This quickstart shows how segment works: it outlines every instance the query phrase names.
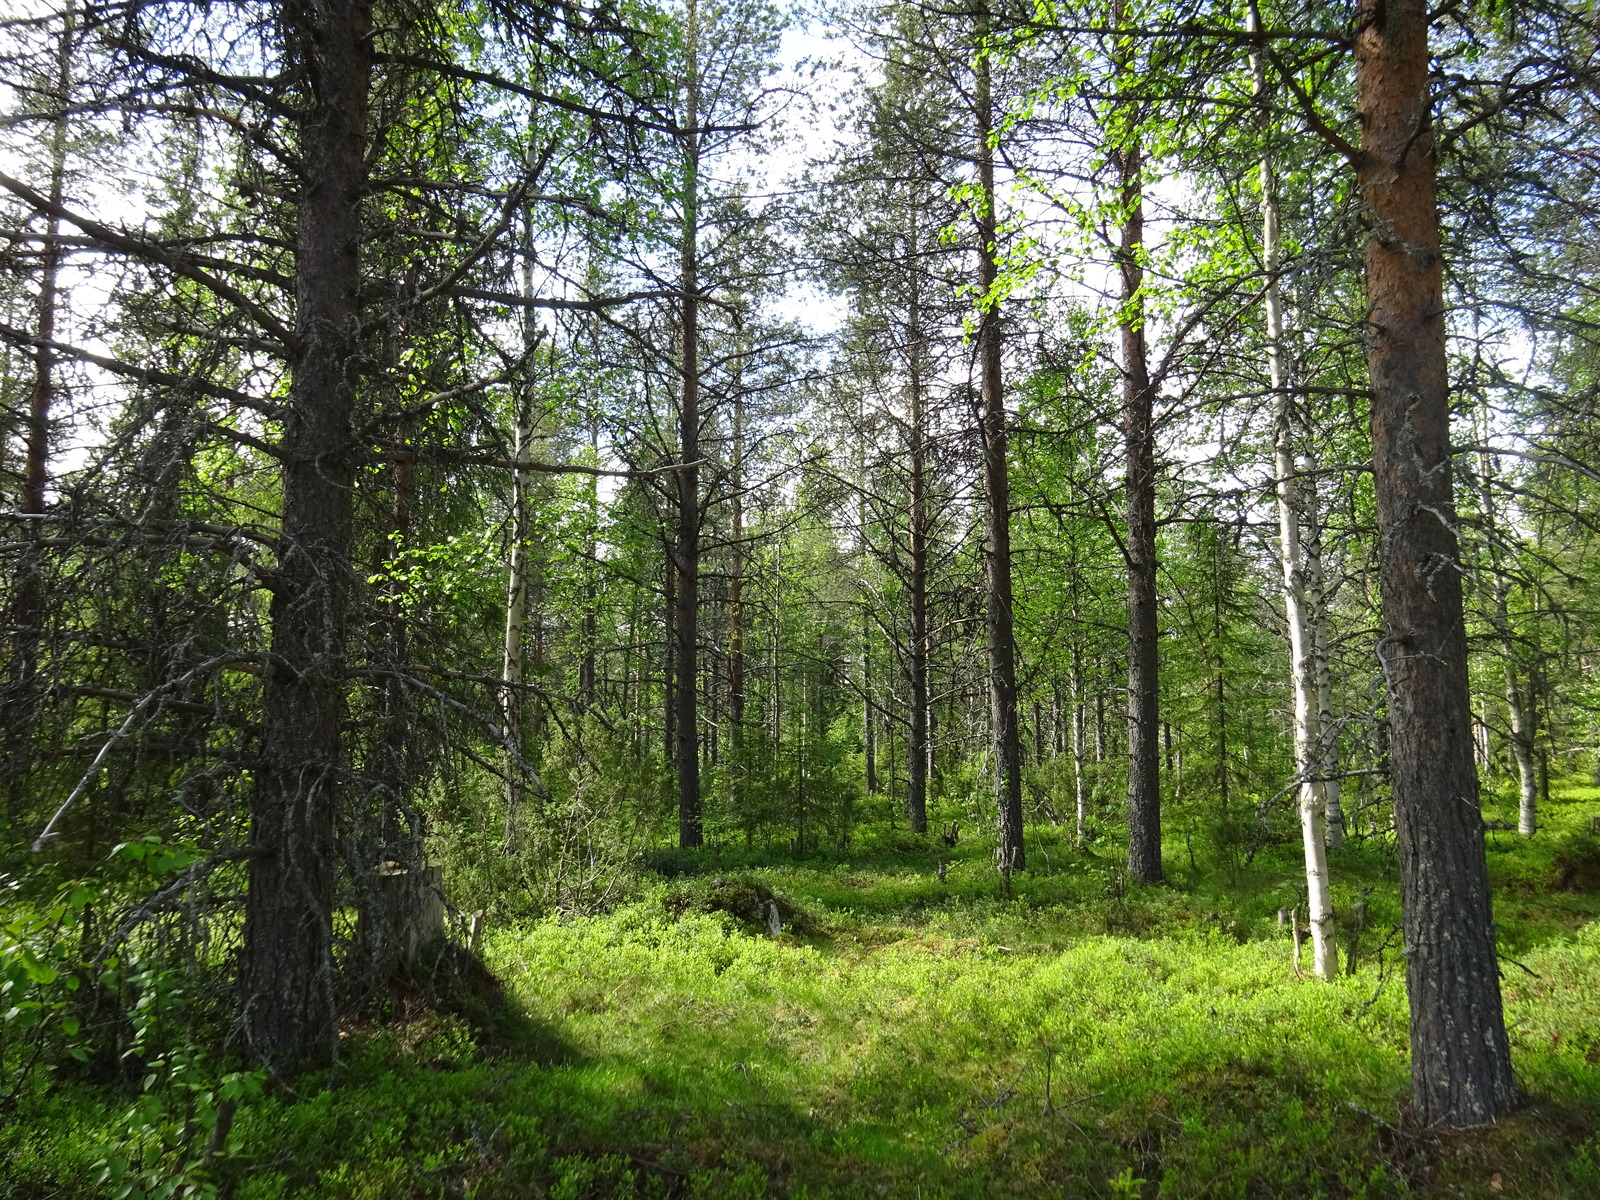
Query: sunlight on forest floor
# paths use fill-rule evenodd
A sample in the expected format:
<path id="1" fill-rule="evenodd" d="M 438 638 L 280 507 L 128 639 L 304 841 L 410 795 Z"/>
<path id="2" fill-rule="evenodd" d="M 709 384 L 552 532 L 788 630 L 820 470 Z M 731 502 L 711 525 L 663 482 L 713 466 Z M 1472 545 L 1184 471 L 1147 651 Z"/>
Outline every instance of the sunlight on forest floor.
<path id="1" fill-rule="evenodd" d="M 1193 870 L 1173 852 L 1168 887 L 1126 887 L 1111 848 L 1074 852 L 1059 829 L 1031 829 L 1032 866 L 1004 898 L 981 840 L 950 849 L 898 835 L 859 839 L 851 854 L 799 860 L 750 852 L 661 857 L 676 877 L 648 877 L 631 902 L 603 916 L 548 921 L 491 934 L 485 956 L 511 998 L 505 1012 L 429 1017 L 400 1027 L 353 1034 L 335 1087 L 296 1105 L 268 1100 L 241 1114 L 232 1195 L 373 1197 L 848 1196 L 1290 1197 L 1474 1195 L 1573 1198 L 1600 1194 L 1600 893 L 1550 889 L 1560 852 L 1600 809 L 1600 789 L 1569 789 L 1546 811 L 1547 829 L 1531 844 L 1505 832 L 1489 836 L 1506 967 L 1507 1018 L 1529 1107 L 1493 1130 L 1439 1136 L 1407 1125 L 1406 1017 L 1391 859 L 1353 846 L 1333 855 L 1341 917 L 1364 895 L 1368 913 L 1354 971 L 1326 985 L 1295 975 L 1278 907 L 1296 903 L 1295 846 L 1268 846 L 1247 869 Z M 785 921 L 778 936 L 723 909 L 763 911 L 769 888 Z"/>

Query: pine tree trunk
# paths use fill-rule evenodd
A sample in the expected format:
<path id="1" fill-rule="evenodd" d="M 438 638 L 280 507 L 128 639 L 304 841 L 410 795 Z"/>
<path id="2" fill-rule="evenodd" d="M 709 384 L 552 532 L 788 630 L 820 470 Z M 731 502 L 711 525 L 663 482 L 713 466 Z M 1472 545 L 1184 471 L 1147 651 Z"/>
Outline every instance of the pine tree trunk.
<path id="1" fill-rule="evenodd" d="M 908 299 L 909 467 L 909 572 L 907 581 L 909 613 L 909 741 L 907 755 L 908 783 L 907 803 L 910 831 L 920 834 L 927 832 L 927 796 L 930 750 L 929 626 L 928 601 L 929 529 L 927 497 L 926 424 L 923 367 L 923 341 L 920 278 L 913 272 Z M 913 254 L 919 245 L 914 221 L 911 242 Z"/>
<path id="2" fill-rule="evenodd" d="M 676 472 L 677 496 L 676 694 L 676 772 L 680 847 L 690 848 L 702 845 L 698 712 L 699 473 L 696 467 L 686 466 Z M 680 462 L 690 464 L 699 458 L 698 204 L 699 134 L 698 14 L 695 0 L 688 0 L 686 11 L 686 100 L 684 130 L 684 180 L 680 286 L 682 311 L 681 346 Z"/>
<path id="3" fill-rule="evenodd" d="M 357 384 L 361 223 L 371 59 L 371 10 L 366 0 L 320 0 L 286 10 L 287 33 L 305 91 L 299 132 L 302 178 L 296 238 L 296 344 L 281 447 L 284 462 L 282 528 L 271 613 L 271 659 L 265 671 L 259 766 L 251 802 L 251 846 L 239 982 L 239 1017 L 246 1053 L 281 1069 L 332 1060 L 337 1046 L 332 951 L 336 813 L 344 786 L 340 731 L 345 710 L 346 622 L 352 567 L 353 424 Z"/>
<path id="4" fill-rule="evenodd" d="M 1357 181 L 1370 225 L 1365 251 L 1375 479 L 1381 553 L 1380 578 L 1385 634 L 1378 648 L 1388 681 L 1393 795 L 1400 865 L 1414 1101 L 1425 1123 L 1471 1127 L 1510 1112 L 1517 1099 L 1499 988 L 1494 928 L 1473 751 L 1461 582 L 1452 493 L 1448 386 L 1434 140 L 1429 109 L 1428 8 L 1424 0 L 1361 0 L 1356 23 L 1356 81 L 1363 130 Z"/>
<path id="5" fill-rule="evenodd" d="M 64 200 L 72 85 L 71 65 L 76 25 L 76 9 L 69 5 L 63 14 L 57 49 L 53 97 L 61 109 L 51 124 L 48 195 L 53 214 L 46 217 L 41 252 L 38 292 L 35 303 L 36 356 L 25 428 L 22 485 L 17 507 L 24 516 L 38 517 L 45 513 L 51 443 L 51 424 L 55 400 L 55 351 L 47 344 L 56 340 L 60 298 L 61 222 L 56 214 Z M 39 520 L 27 520 L 22 524 L 23 551 L 16 566 L 12 618 L 13 632 L 11 676 L 18 689 L 7 699 L 6 735 L 16 752 L 26 754 L 26 744 L 38 706 L 34 687 L 45 609 L 41 541 L 44 528 Z"/>
<path id="6" fill-rule="evenodd" d="M 1149 885 L 1162 880 L 1158 717 L 1159 675 L 1153 398 L 1148 372 L 1142 298 L 1143 213 L 1140 148 L 1135 144 L 1118 150 L 1124 220 L 1118 257 L 1122 291 L 1121 323 L 1124 433 L 1126 454 L 1126 546 L 1128 582 L 1129 649 L 1128 658 L 1128 870 L 1134 878 Z"/>
<path id="7" fill-rule="evenodd" d="M 860 628 L 860 687 L 862 703 L 862 738 L 865 792 L 868 797 L 877 794 L 876 730 L 874 717 L 871 668 L 871 637 L 870 588 L 863 583 L 861 590 Z M 861 435 L 857 440 L 855 468 L 859 489 L 857 496 L 857 524 L 858 552 L 864 579 L 869 560 L 866 449 L 866 437 Z M 864 436 L 866 428 L 864 396 L 857 396 L 856 429 Z"/>
<path id="8" fill-rule="evenodd" d="M 734 795 L 738 796 L 744 768 L 742 757 L 745 704 L 745 640 L 743 598 L 745 551 L 744 543 L 743 468 L 743 390 L 736 387 L 733 402 L 730 526 L 732 543 L 729 588 L 728 684 L 730 733 L 734 754 Z"/>
<path id="9" fill-rule="evenodd" d="M 1003 394 L 1000 313 L 994 287 L 998 278 L 998 261 L 993 112 L 989 57 L 981 53 L 976 64 L 975 104 L 978 183 L 979 287 L 984 299 L 975 339 L 980 369 L 980 425 L 986 505 L 985 610 L 991 707 L 990 720 L 998 814 L 999 854 L 1003 871 L 1025 869 L 1011 563 L 1007 417 Z M 988 33 L 986 13 L 978 24 L 979 41 Z"/>
<path id="10" fill-rule="evenodd" d="M 1069 682 L 1070 694 L 1070 740 L 1072 758 L 1075 802 L 1075 841 L 1081 848 L 1086 840 L 1086 799 L 1084 785 L 1084 753 L 1086 710 L 1081 643 L 1075 631 L 1080 628 L 1079 602 L 1077 581 L 1075 574 L 1072 583 L 1072 610 L 1075 632 L 1072 645 Z"/>
<path id="11" fill-rule="evenodd" d="M 675 680 L 677 584 L 675 537 L 668 533 L 663 568 L 663 609 L 664 637 L 662 667 L 663 710 L 662 715 L 663 757 L 666 764 L 670 769 L 676 761 L 677 746 L 676 731 L 677 707 Z"/>
<path id="12" fill-rule="evenodd" d="M 868 796 L 875 795 L 878 790 L 874 712 L 872 700 L 872 683 L 870 663 L 870 633 L 867 614 L 863 608 L 861 638 L 861 681 L 863 701 L 863 735 L 865 788 Z"/>

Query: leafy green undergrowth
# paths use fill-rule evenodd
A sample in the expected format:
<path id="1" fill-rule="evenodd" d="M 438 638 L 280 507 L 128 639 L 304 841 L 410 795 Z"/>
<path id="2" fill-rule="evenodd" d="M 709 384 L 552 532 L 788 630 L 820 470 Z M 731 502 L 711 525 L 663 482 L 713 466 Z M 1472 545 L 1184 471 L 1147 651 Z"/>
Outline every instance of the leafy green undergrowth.
<path id="1" fill-rule="evenodd" d="M 1499 832 L 1489 842 L 1506 963 L 1504 991 L 1518 1073 L 1531 1103 L 1494 1129 L 1441 1135 L 1407 1123 L 1406 1019 L 1392 859 L 1383 849 L 1350 846 L 1333 856 L 1341 914 L 1366 913 L 1354 970 L 1327 984 L 1296 976 L 1277 910 L 1298 903 L 1294 847 L 1267 846 L 1250 865 L 1208 872 L 1171 859 L 1169 885 L 1145 890 L 1126 883 L 1109 846 L 1079 853 L 1054 829 L 1031 830 L 1030 866 L 1004 895 L 983 841 L 948 847 L 887 833 L 842 853 L 799 860 L 734 850 L 671 860 L 670 877 L 648 876 L 629 903 L 608 913 L 492 932 L 484 954 L 509 999 L 385 1028 L 351 1027 L 340 1067 L 239 1109 L 231 1154 L 210 1171 L 221 1193 L 241 1197 L 983 1197 L 1354 1197 L 1431 1196 L 1600 1197 L 1600 897 L 1552 887 L 1562 847 L 1583 842 L 1600 789 L 1568 789 L 1544 810 L 1545 831 L 1532 842 Z M 29 1097 L 0 1139 L 14 1195 L 79 1195 L 126 1102 L 92 1089 L 63 1086 Z M 783 931 L 770 937 L 768 899 L 779 907 Z"/>

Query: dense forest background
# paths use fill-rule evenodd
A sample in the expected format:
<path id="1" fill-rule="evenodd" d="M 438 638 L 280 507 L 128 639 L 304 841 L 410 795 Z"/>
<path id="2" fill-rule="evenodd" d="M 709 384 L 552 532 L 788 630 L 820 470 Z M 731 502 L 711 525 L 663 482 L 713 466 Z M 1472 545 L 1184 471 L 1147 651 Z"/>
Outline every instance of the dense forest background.
<path id="1" fill-rule="evenodd" d="M 1132 935 L 1163 880 L 1273 915 L 1305 977 L 1405 976 L 1413 1119 L 1423 1128 L 1483 1125 L 1519 1109 L 1501 993 L 1508 952 L 1484 850 L 1530 838 L 1544 890 L 1600 885 L 1600 845 L 1588 813 L 1562 801 L 1600 780 L 1597 25 L 1585 3 L 1464 3 L 869 3 L 803 13 L 757 0 L 436 6 L 401 0 L 28 2 L 0 20 L 0 621 L 1 1104 L 12 1115 L 76 1085 L 140 1097 L 97 1177 L 134 1195 L 215 1193 L 237 1110 L 347 1059 L 362 1030 L 499 991 L 481 953 L 497 931 L 563 928 L 633 903 L 649 880 L 716 878 L 717 906 L 774 938 L 807 934 L 805 905 L 736 869 L 898 855 L 926 883 L 1011 905 L 1063 879 Z"/>

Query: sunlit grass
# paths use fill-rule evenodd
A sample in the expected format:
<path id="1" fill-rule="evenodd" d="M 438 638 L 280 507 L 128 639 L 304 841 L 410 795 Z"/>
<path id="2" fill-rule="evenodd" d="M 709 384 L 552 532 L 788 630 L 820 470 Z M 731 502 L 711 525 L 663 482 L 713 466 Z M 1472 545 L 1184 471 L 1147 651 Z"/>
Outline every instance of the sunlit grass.
<path id="1" fill-rule="evenodd" d="M 850 852 L 800 861 L 730 850 L 675 862 L 677 877 L 645 879 L 630 902 L 607 914 L 491 931 L 484 958 L 506 987 L 509 1009 L 354 1033 L 334 1087 L 297 1104 L 279 1096 L 240 1115 L 241 1154 L 220 1173 L 235 1196 L 1060 1196 L 1265 1197 L 1466 1195 L 1568 1198 L 1600 1194 L 1600 895 L 1549 889 L 1553 849 L 1600 811 L 1600 788 L 1568 789 L 1547 806 L 1540 838 L 1490 835 L 1505 966 L 1504 991 L 1519 1075 L 1533 1102 L 1494 1131 L 1439 1136 L 1407 1124 L 1407 1027 L 1391 856 L 1355 845 L 1333 856 L 1341 910 L 1360 900 L 1369 912 L 1355 971 L 1325 983 L 1296 975 L 1277 908 L 1293 904 L 1299 874 L 1293 846 L 1267 846 L 1251 865 L 1207 872 L 1173 856 L 1169 885 L 1145 890 L 1125 883 L 1111 847 L 1077 852 L 1058 829 L 1033 830 L 1032 867 L 1005 892 L 980 839 L 950 849 L 893 835 L 859 839 Z M 791 919 L 777 937 L 715 908 L 734 878 L 776 894 Z M 32 1119 L 87 1143 L 98 1110 L 81 1095 L 74 1115 L 46 1101 Z M 76 1153 L 61 1143 L 26 1150 L 39 1171 Z"/>

